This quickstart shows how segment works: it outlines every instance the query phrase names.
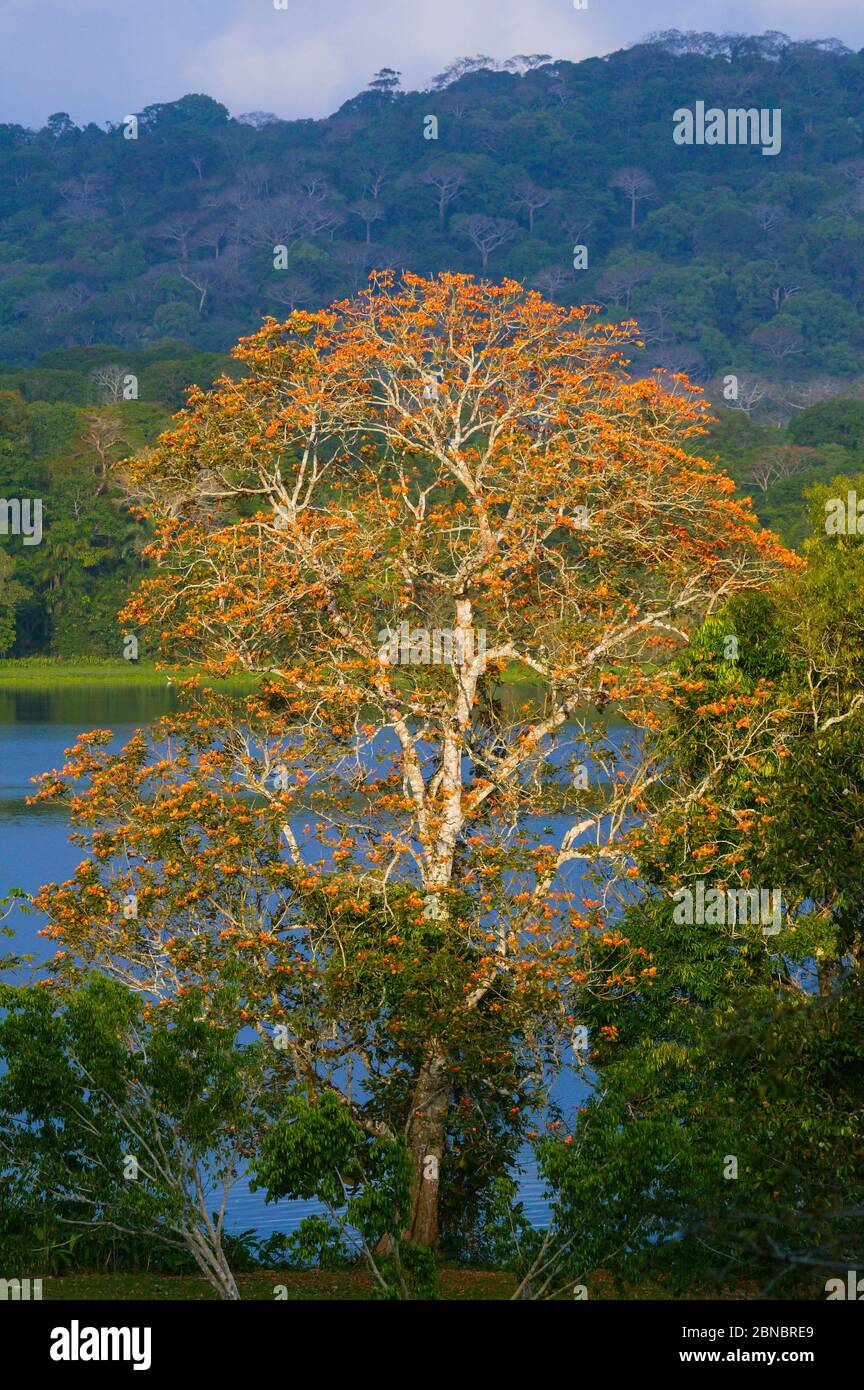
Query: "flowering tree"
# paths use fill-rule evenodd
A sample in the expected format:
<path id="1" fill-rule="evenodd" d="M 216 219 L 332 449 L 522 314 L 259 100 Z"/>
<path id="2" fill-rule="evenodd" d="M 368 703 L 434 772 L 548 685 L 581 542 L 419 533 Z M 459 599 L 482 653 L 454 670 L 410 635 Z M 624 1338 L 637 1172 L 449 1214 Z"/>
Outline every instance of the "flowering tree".
<path id="1" fill-rule="evenodd" d="M 432 280 L 378 273 L 357 299 L 267 325 L 235 349 L 247 375 L 197 392 L 155 449 L 127 465 L 130 489 L 158 530 L 156 571 L 126 609 L 128 626 L 155 630 L 167 658 L 262 675 L 258 692 L 243 702 L 204 699 L 166 735 L 158 764 L 140 739 L 121 765 L 85 743 L 71 768 L 91 781 L 76 810 L 92 826 L 92 860 L 78 881 L 45 896 L 54 932 L 164 998 L 211 968 L 239 972 L 248 1019 L 280 1040 L 286 1069 L 299 1085 L 337 1095 L 366 1132 L 404 1135 L 414 1175 L 407 1233 L 420 1246 L 437 1242 L 440 1174 L 483 1124 L 482 1082 L 522 1113 L 574 1028 L 573 991 L 634 988 L 651 964 L 617 934 L 610 910 L 572 877 L 602 863 L 607 882 L 635 874 L 622 836 L 634 819 L 649 821 L 654 800 L 704 795 L 651 751 L 658 704 L 677 699 L 674 660 L 700 621 L 738 591 L 761 586 L 792 558 L 758 524 L 729 481 L 688 449 L 703 428 L 704 408 L 693 388 L 672 396 L 655 380 L 629 381 L 622 356 L 627 329 L 592 325 L 585 309 L 561 309 L 510 281 L 496 287 L 449 273 Z M 144 882 L 135 922 L 117 922 L 118 902 Z M 68 783 L 48 778 L 44 795 L 67 795 Z"/>

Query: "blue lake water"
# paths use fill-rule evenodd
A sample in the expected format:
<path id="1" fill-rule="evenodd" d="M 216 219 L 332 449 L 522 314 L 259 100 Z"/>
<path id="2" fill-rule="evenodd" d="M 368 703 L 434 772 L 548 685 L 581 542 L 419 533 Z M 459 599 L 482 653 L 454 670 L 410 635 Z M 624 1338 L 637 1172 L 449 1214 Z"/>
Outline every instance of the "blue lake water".
<path id="1" fill-rule="evenodd" d="M 112 729 L 119 747 L 133 732 L 172 709 L 177 693 L 169 687 L 136 689 L 96 685 L 34 690 L 0 686 L 0 898 L 14 887 L 33 893 L 43 884 L 69 878 L 84 855 L 81 849 L 69 841 L 69 824 L 61 809 L 49 806 L 26 806 L 26 798 L 34 792 L 32 777 L 63 764 L 64 754 L 82 731 L 95 728 Z M 306 1214 L 318 1209 L 315 1203 L 282 1201 L 265 1205 L 262 1194 L 250 1192 L 244 1182 L 238 1183 L 229 1204 L 229 1225 L 232 1230 L 254 1229 L 263 1234 L 292 1231 Z M 9 921 L 15 931 L 12 949 L 45 957 L 45 942 L 36 934 L 45 921 L 17 911 Z M 541 1184 L 526 1154 L 520 1175 L 520 1192 L 528 1219 L 540 1223 L 545 1211 Z M 578 1078 L 569 1074 L 560 1081 L 555 1099 L 566 1107 L 578 1105 L 587 1091 Z"/>

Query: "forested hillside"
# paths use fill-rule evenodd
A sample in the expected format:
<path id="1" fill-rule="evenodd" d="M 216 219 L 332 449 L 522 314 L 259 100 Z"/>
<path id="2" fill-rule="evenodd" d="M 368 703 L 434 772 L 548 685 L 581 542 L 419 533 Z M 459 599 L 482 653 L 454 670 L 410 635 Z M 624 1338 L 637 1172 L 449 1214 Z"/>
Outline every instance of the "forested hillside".
<path id="1" fill-rule="evenodd" d="M 700 377 L 730 366 L 786 376 L 855 372 L 864 333 L 864 57 L 837 44 L 792 44 L 777 36 L 731 43 L 711 36 L 675 37 L 580 63 L 515 61 L 523 72 L 455 69 L 428 92 L 401 93 L 386 76 L 327 120 L 281 121 L 264 114 L 235 118 L 209 97 L 191 96 L 141 112 L 136 139 L 123 138 L 127 126 L 77 128 L 61 113 L 38 132 L 2 126 L 0 359 L 22 364 L 53 348 L 107 342 L 131 349 L 170 335 L 210 350 L 225 350 L 263 315 L 352 293 L 373 265 L 461 269 L 532 281 L 561 299 L 591 300 L 639 315 L 647 334 L 650 363 L 683 365 Z M 757 148 L 677 146 L 672 143 L 672 111 L 701 98 L 708 106 L 782 109 L 782 152 L 765 158 Z M 572 270 L 575 243 L 587 245 L 589 268 Z M 286 245 L 288 266 L 274 271 L 276 244 Z M 437 139 L 426 139 L 426 115 L 438 117 Z"/>
<path id="2" fill-rule="evenodd" d="M 50 521 L 41 544 L 27 551 L 16 538 L 0 537 L 0 648 L 16 652 L 116 651 L 115 607 L 137 565 L 143 539 L 112 491 L 109 463 L 156 437 L 192 380 L 204 386 L 225 367 L 230 346 L 267 316 L 323 305 L 355 292 L 375 266 L 513 277 L 561 303 L 595 303 L 604 319 L 637 319 L 641 345 L 631 352 L 634 372 L 686 372 L 715 402 L 722 421 L 706 444 L 754 494 L 761 516 L 794 545 L 807 530 L 805 486 L 862 469 L 864 298 L 864 58 L 834 40 L 797 44 L 776 33 L 757 38 L 671 32 L 609 56 L 572 64 L 539 54 L 498 65 L 481 57 L 457 62 L 422 92 L 404 92 L 390 68 L 328 119 L 284 121 L 262 112 L 233 117 L 210 96 L 196 95 L 81 129 L 60 112 L 39 131 L 0 125 L 0 497 L 40 495 Z M 722 108 L 749 107 L 782 111 L 782 148 L 772 157 L 755 147 L 675 145 L 672 112 L 699 101 Z M 738 399 L 724 401 L 723 382 L 735 376 Z"/>

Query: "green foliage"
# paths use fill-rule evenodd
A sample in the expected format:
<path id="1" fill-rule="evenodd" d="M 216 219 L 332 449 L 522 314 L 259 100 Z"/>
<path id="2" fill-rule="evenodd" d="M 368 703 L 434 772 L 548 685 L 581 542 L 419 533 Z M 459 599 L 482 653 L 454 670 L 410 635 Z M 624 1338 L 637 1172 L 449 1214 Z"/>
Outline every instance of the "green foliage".
<path id="1" fill-rule="evenodd" d="M 11 1248 L 75 1252 L 67 1242 L 75 1231 L 101 1228 L 122 1233 L 131 1243 L 125 1256 L 132 1259 L 145 1241 L 194 1260 L 210 1279 L 219 1268 L 223 1297 L 231 1282 L 220 1241 L 224 1214 L 209 1216 L 207 1193 L 233 1184 L 257 1126 L 261 1050 L 254 1046 L 236 1047 L 232 1030 L 201 1011 L 209 1007 L 203 993 L 192 991 L 169 1022 L 157 1009 L 150 1011 L 136 992 L 95 975 L 80 988 L 65 995 L 51 986 L 0 985 L 0 1186 L 7 1215 L 2 1235 Z"/>
<path id="2" fill-rule="evenodd" d="M 789 424 L 789 435 L 796 444 L 814 446 L 833 444 L 854 451 L 864 449 L 864 401 L 838 398 L 820 403 L 803 410 Z"/>
<path id="3" fill-rule="evenodd" d="M 792 549 L 801 550 L 812 529 L 812 508 L 806 496 L 813 486 L 827 484 L 836 474 L 859 470 L 864 462 L 864 446 L 852 449 L 838 443 L 803 444 L 798 438 L 797 423 L 810 414 L 810 408 L 793 417 L 788 426 L 781 428 L 749 418 L 744 412 L 719 406 L 717 422 L 710 427 L 707 437 L 698 443 L 698 451 L 728 470 L 741 492 L 751 496 L 756 513 L 764 526 L 773 531 Z M 860 401 L 850 401 L 841 404 L 859 407 Z M 823 403 L 826 409 L 838 403 L 832 400 Z M 848 420 L 845 410 L 840 415 Z"/>
<path id="4" fill-rule="evenodd" d="M 15 581 L 13 561 L 9 555 L 0 549 L 0 656 L 4 655 L 11 647 L 15 639 L 15 612 L 18 605 L 24 601 L 27 592 L 24 587 Z"/>
<path id="5" fill-rule="evenodd" d="M 42 652 L 65 657 L 122 657 L 123 646 L 117 615 L 143 568 L 147 533 L 131 513 L 114 469 L 118 462 L 154 442 L 170 421 L 170 414 L 184 405 L 186 389 L 193 384 L 208 386 L 226 365 L 217 354 L 197 353 L 169 340 L 161 349 L 123 354 L 123 367 L 139 376 L 140 399 L 120 402 L 100 401 L 100 387 L 90 373 L 118 359 L 117 349 L 99 346 L 48 355 L 45 366 L 0 373 L 0 497 L 42 499 L 43 535 L 39 546 L 24 546 L 18 536 L 0 536 L 0 652 L 20 657 Z"/>
<path id="6" fill-rule="evenodd" d="M 296 1252 L 308 1264 L 347 1258 L 352 1247 L 366 1259 L 375 1277 L 375 1296 L 383 1299 L 434 1298 L 435 1268 L 434 1253 L 412 1245 L 401 1235 L 410 1209 L 412 1166 L 406 1145 L 401 1141 L 362 1132 L 335 1092 L 316 1097 L 297 1094 L 287 1098 L 275 1123 L 265 1136 L 260 1153 L 252 1165 L 252 1188 L 264 1187 L 268 1201 L 283 1197 L 319 1199 L 330 1213 L 330 1222 L 318 1217 L 306 1218 L 296 1236 Z"/>
<path id="7" fill-rule="evenodd" d="M 589 1027 L 598 1085 L 567 1139 L 547 1138 L 539 1146 L 539 1161 L 554 1198 L 550 1239 L 561 1273 L 603 1267 L 621 1281 L 660 1271 L 672 1292 L 685 1293 L 702 1277 L 793 1297 L 822 1298 L 825 1278 L 862 1262 L 860 1199 L 864 1177 L 860 1136 L 864 1112 L 864 875 L 860 843 L 864 824 L 864 719 L 860 703 L 864 650 L 858 618 L 864 596 L 864 549 L 859 537 L 826 537 L 817 487 L 812 497 L 816 530 L 808 546 L 809 566 L 770 593 L 736 599 L 700 630 L 680 664 L 682 691 L 670 709 L 661 739 L 675 765 L 706 774 L 706 797 L 649 842 L 633 837 L 649 896 L 626 911 L 622 931 L 649 955 L 653 969 L 636 995 L 579 1000 L 579 1018 Z M 777 887 L 784 903 L 782 931 L 766 938 L 757 922 L 717 925 L 676 920 L 670 890 L 696 877 L 714 883 Z M 744 713 L 751 732 L 747 759 L 716 763 L 725 725 Z M 725 659 L 723 642 L 730 633 L 738 639 L 738 660 Z M 536 1286 L 537 1255 L 529 1250 L 522 1263 Z"/>

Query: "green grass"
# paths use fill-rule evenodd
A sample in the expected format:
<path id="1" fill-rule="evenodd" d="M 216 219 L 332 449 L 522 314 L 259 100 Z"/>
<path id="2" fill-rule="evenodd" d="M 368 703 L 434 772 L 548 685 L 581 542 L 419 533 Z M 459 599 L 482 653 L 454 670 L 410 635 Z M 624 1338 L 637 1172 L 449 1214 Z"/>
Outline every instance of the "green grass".
<path id="1" fill-rule="evenodd" d="M 74 1274 L 60 1277 L 45 1277 L 42 1281 L 43 1301 L 217 1301 L 217 1296 L 204 1279 L 193 1276 L 170 1276 L 155 1274 Z M 371 1295 L 371 1281 L 368 1275 L 353 1271 L 293 1271 L 238 1274 L 237 1283 L 243 1300 L 274 1302 L 278 1286 L 287 1290 L 287 1301 L 368 1301 Z M 511 1275 L 488 1271 L 443 1269 L 439 1281 L 440 1298 L 450 1301 L 499 1301 L 509 1299 L 516 1285 Z"/>
<path id="2" fill-rule="evenodd" d="M 97 658 L 90 659 L 50 657 L 0 658 L 0 685 L 27 686 L 99 684 L 136 687 L 165 687 L 169 676 L 176 683 L 195 674 L 196 668 L 183 668 L 179 671 L 158 669 L 154 663 Z M 527 695 L 535 694 L 541 683 L 536 673 L 515 663 L 500 675 L 502 684 L 524 686 Z M 257 675 L 237 674 L 218 684 L 232 687 L 253 688 L 259 679 Z"/>
<path id="3" fill-rule="evenodd" d="M 110 1274 L 77 1273 L 61 1276 L 47 1276 L 42 1279 L 43 1301 L 218 1301 L 217 1295 L 203 1278 L 193 1275 L 167 1275 L 155 1273 Z M 372 1294 L 372 1279 L 365 1271 L 348 1269 L 330 1271 L 322 1270 L 263 1271 L 236 1275 L 241 1298 L 246 1301 L 276 1301 L 276 1289 L 285 1289 L 280 1296 L 283 1301 L 369 1301 Z M 718 1300 L 736 1302 L 759 1300 L 759 1291 L 755 1284 L 744 1280 L 733 1286 L 698 1285 L 684 1294 L 672 1292 L 663 1275 L 618 1287 L 602 1269 L 586 1279 L 592 1301 L 641 1301 Z M 504 1272 L 445 1265 L 439 1269 L 438 1296 L 442 1301 L 509 1301 L 516 1288 L 516 1278 Z M 569 1291 L 562 1294 L 561 1301 L 569 1301 Z"/>
<path id="4" fill-rule="evenodd" d="M 141 688 L 163 688 L 171 679 L 175 684 L 197 673 L 193 668 L 184 668 L 179 671 L 159 669 L 152 663 L 105 659 L 81 660 L 65 660 L 61 658 L 39 657 L 40 658 L 0 659 L 0 684 L 14 687 L 100 684 Z M 219 684 L 224 687 L 253 688 L 259 677 L 239 674 Z"/>

